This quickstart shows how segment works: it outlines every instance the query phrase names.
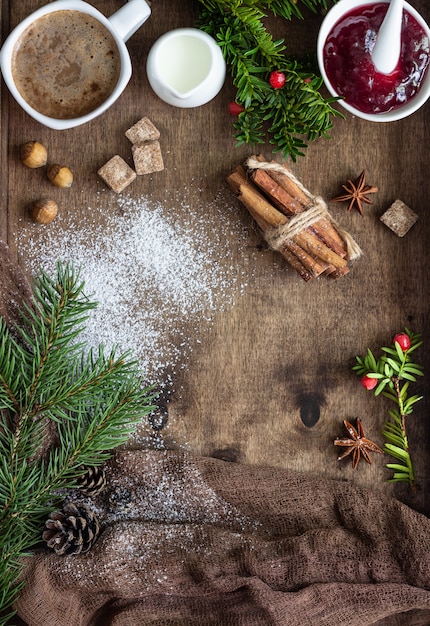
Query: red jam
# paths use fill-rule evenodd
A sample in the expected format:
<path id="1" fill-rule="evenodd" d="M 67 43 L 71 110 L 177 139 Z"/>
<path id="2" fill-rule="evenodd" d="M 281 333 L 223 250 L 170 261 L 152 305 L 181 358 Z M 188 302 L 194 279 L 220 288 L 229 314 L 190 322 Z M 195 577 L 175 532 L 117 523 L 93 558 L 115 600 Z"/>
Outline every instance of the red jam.
<path id="1" fill-rule="evenodd" d="M 414 97 L 419 90 L 429 65 L 429 40 L 423 28 L 410 13 L 405 10 L 403 14 L 401 53 L 398 65 L 392 74 L 386 75 L 376 71 L 371 59 L 371 52 L 375 43 L 377 33 L 388 8 L 388 3 L 379 3 L 359 7 L 346 15 L 336 24 L 326 40 L 324 50 L 324 66 L 328 79 L 338 94 L 343 97 L 345 102 L 365 113 L 380 113 L 393 110 L 403 105 Z"/>

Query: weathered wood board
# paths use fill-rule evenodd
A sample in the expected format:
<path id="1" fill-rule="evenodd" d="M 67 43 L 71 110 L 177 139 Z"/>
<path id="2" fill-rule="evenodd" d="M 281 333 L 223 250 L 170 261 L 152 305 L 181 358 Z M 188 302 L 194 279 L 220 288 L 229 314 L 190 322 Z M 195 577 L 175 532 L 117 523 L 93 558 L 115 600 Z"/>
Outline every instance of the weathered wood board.
<path id="1" fill-rule="evenodd" d="M 158 99 L 150 89 L 145 72 L 145 59 L 152 43 L 167 29 L 193 25 L 199 9 L 197 1 L 155 0 L 150 19 L 128 43 L 135 72 L 125 92 L 108 112 L 85 126 L 66 131 L 53 131 L 39 125 L 20 109 L 1 83 L 1 199 L 0 239 L 6 240 L 22 266 L 31 271 L 52 243 L 67 250 L 74 238 L 87 243 L 87 256 L 101 254 L 105 235 L 113 245 L 109 253 L 115 266 L 115 244 L 124 264 L 123 234 L 128 225 L 127 208 L 99 179 L 96 170 L 114 154 L 120 154 L 131 164 L 130 144 L 123 132 L 144 115 L 150 118 L 160 131 L 165 171 L 137 179 L 122 195 L 135 207 L 147 202 L 158 206 L 159 216 L 169 216 L 180 229 L 175 250 L 181 250 L 181 235 L 191 240 L 194 234 L 203 260 L 200 271 L 192 264 L 190 280 L 205 282 L 205 271 L 217 274 L 205 292 L 184 281 L 183 289 L 191 299 L 184 305 L 175 299 L 173 288 L 129 302 L 128 333 L 132 341 L 140 341 L 139 311 L 160 301 L 159 316 L 166 316 L 160 350 L 171 344 L 174 357 L 156 372 L 167 401 L 168 422 L 164 430 L 154 433 L 148 424 L 143 425 L 135 444 L 181 445 L 195 452 L 253 464 L 269 464 L 327 476 L 390 492 L 384 458 L 378 456 L 372 465 L 361 464 L 354 472 L 349 461 L 339 463 L 332 439 L 343 434 L 342 420 L 361 418 L 370 437 L 382 445 L 381 426 L 387 415 L 388 403 L 364 391 L 351 369 L 355 355 L 391 342 L 392 335 L 406 326 L 423 335 L 424 344 L 418 358 L 429 372 L 429 243 L 430 238 L 429 103 L 406 120 L 387 124 L 366 123 L 350 115 L 336 121 L 330 137 L 313 143 L 291 168 L 308 189 L 328 200 L 339 193 L 342 183 L 366 169 L 370 182 L 380 187 L 372 205 L 366 205 L 363 216 L 346 210 L 346 205 L 329 204 L 333 216 L 352 233 L 363 249 L 363 257 L 354 263 L 348 275 L 336 281 L 323 277 L 305 284 L 276 253 L 268 250 L 255 224 L 227 186 L 226 176 L 255 151 L 249 146 L 236 147 L 227 103 L 235 98 L 229 77 L 216 99 L 197 109 L 176 109 Z M 416 389 L 425 396 L 410 420 L 410 444 L 415 461 L 419 491 L 412 497 L 403 486 L 393 493 L 419 510 L 430 513 L 429 486 L 430 425 L 428 400 L 429 374 Z M 48 146 L 50 160 L 70 166 L 76 178 L 70 191 L 53 189 L 42 172 L 25 169 L 18 159 L 19 145 L 36 138 Z M 274 24 L 292 52 L 313 51 L 321 15 L 306 14 L 305 22 Z M 381 214 L 399 197 L 418 213 L 419 221 L 402 240 L 379 221 Z M 52 195 L 60 204 L 60 217 L 48 227 L 33 226 L 28 216 L 28 206 L 36 197 Z M 43 4 L 42 0 L 3 1 L 1 7 L 2 37 L 25 16 Z M 116 11 L 122 2 L 109 0 L 93 3 L 106 14 Z M 425 0 L 416 0 L 415 6 L 429 22 L 430 8 Z M 262 155 L 279 160 L 268 144 L 258 147 Z M 175 275 L 174 260 L 166 270 Z M 116 272 L 117 288 L 121 291 L 120 275 Z M 130 253 L 130 271 L 135 260 Z"/>

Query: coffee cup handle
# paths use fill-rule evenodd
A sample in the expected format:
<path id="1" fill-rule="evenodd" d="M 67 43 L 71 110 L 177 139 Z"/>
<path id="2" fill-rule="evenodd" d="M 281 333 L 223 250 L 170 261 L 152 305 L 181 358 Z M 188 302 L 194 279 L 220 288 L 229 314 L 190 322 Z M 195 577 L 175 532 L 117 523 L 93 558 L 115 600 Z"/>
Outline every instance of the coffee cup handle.
<path id="1" fill-rule="evenodd" d="M 150 7 L 145 0 L 129 0 L 126 4 L 108 18 L 112 26 L 121 38 L 125 42 L 133 35 L 148 18 L 151 13 Z"/>

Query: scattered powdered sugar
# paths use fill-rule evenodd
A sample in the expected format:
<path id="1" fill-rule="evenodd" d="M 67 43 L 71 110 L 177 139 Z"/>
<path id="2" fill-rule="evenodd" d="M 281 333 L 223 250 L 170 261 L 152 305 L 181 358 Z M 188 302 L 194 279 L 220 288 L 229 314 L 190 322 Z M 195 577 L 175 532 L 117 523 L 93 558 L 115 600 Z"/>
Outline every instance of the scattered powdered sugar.
<path id="1" fill-rule="evenodd" d="M 189 565 L 202 558 L 210 560 L 213 548 L 215 558 L 219 558 L 220 549 L 224 549 L 227 562 L 230 551 L 252 549 L 247 539 L 258 531 L 260 523 L 244 514 L 233 504 L 225 500 L 212 486 L 208 477 L 203 475 L 191 456 L 169 452 L 126 451 L 118 454 L 105 466 L 107 483 L 105 489 L 93 499 L 83 497 L 77 490 L 68 496 L 76 504 L 87 504 L 99 520 L 102 531 L 93 548 L 81 558 L 65 557 L 53 560 L 52 565 L 58 577 L 64 574 L 88 589 L 106 588 L 118 590 L 122 594 L 131 590 L 137 596 L 161 588 L 168 592 L 169 587 L 180 579 L 187 585 L 193 585 Z"/>
<path id="2" fill-rule="evenodd" d="M 101 522 L 109 525 L 120 520 L 142 520 L 170 524 L 198 523 L 225 526 L 237 530 L 255 530 L 255 521 L 249 519 L 221 497 L 202 476 L 200 470 L 193 462 L 193 458 L 183 454 L 166 451 L 130 452 L 126 451 L 117 455 L 113 461 L 105 466 L 107 486 L 101 496 L 102 507 L 99 511 L 99 517 Z"/>
<path id="3" fill-rule="evenodd" d="M 111 205 L 107 211 L 100 194 L 100 205 L 83 210 L 80 216 L 60 216 L 48 228 L 27 224 L 17 235 L 20 251 L 28 270 L 35 272 L 41 269 L 53 275 L 57 261 L 71 261 L 80 268 L 86 295 L 99 303 L 80 338 L 91 348 L 103 343 L 107 349 L 131 350 L 149 380 L 160 385 L 170 377 L 174 382 L 175 370 L 186 366 L 195 342 L 200 340 L 217 313 L 235 305 L 244 292 L 255 260 L 249 242 L 249 232 L 239 218 L 237 209 L 220 195 L 211 206 L 204 204 L 196 209 L 194 190 L 192 211 L 187 205 L 187 195 L 175 199 L 179 211 L 174 211 L 154 201 L 121 196 L 114 200 L 109 196 Z M 99 518 L 103 531 L 91 550 L 80 557 L 51 558 L 50 571 L 61 583 L 62 577 L 93 591 L 107 589 L 137 596 L 150 592 L 173 592 L 178 577 L 186 587 L 194 588 L 188 562 L 210 557 L 212 548 L 216 556 L 225 545 L 233 550 L 245 550 L 248 538 L 241 533 L 255 531 L 257 524 L 216 492 L 186 456 L 178 463 L 176 455 L 162 449 L 154 452 L 121 452 L 107 465 L 107 489 L 93 500 L 75 493 L 66 495 L 76 502 L 86 503 Z"/>
<path id="4" fill-rule="evenodd" d="M 81 588 L 81 597 L 92 600 L 96 595 L 109 594 L 121 598 L 136 600 L 149 594 L 183 594 L 204 595 L 211 592 L 211 580 L 198 580 L 197 573 L 202 570 L 201 563 L 210 573 L 212 564 L 216 571 L 223 566 L 228 570 L 230 560 L 243 554 L 242 561 L 254 550 L 252 536 L 222 528 L 194 523 L 172 524 L 138 521 L 123 521 L 107 527 L 90 551 L 80 556 L 51 557 L 48 566 L 51 577 L 55 577 L 55 585 L 65 588 L 72 585 L 75 591 Z"/>
<path id="5" fill-rule="evenodd" d="M 194 341 L 199 341 L 204 325 L 212 321 L 217 312 L 234 305 L 245 289 L 249 271 L 249 236 L 235 209 L 219 196 L 212 205 L 190 210 L 185 192 L 183 197 L 173 199 L 179 208 L 177 212 L 144 197 L 137 199 L 120 195 L 112 207 L 103 207 L 103 196 L 99 194 L 100 204 L 83 212 L 78 221 L 72 216 L 62 216 L 49 226 L 28 225 L 17 236 L 24 262 L 32 272 L 42 269 L 50 274 L 54 273 L 57 261 L 71 261 L 80 268 L 86 296 L 99 303 L 80 338 L 91 348 L 103 343 L 108 351 L 115 345 L 121 352 L 130 350 L 139 361 L 148 381 L 162 384 L 175 373 L 177 367 L 184 367 Z M 225 259 L 240 258 L 241 266 L 233 260 L 230 265 Z"/>
<path id="6" fill-rule="evenodd" d="M 255 530 L 257 522 L 242 514 L 236 507 L 225 500 L 213 488 L 195 463 L 193 457 L 186 452 L 163 450 L 122 450 L 104 465 L 106 481 L 104 489 L 94 497 L 84 495 L 78 490 L 69 490 L 68 496 L 75 504 L 84 503 L 96 514 L 103 528 L 122 521 L 140 521 L 167 524 L 184 524 L 188 523 L 213 524 L 239 532 Z"/>

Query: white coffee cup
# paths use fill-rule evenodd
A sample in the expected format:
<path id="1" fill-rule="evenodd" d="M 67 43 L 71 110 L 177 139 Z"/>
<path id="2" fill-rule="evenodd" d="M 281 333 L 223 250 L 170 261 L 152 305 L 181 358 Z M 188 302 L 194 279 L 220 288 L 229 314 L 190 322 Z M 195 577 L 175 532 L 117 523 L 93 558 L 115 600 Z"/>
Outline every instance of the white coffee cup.
<path id="1" fill-rule="evenodd" d="M 194 28 L 178 28 L 165 33 L 154 43 L 149 52 L 147 60 L 147 74 L 150 85 L 156 94 L 167 103 L 180 108 L 192 108 L 205 104 L 215 97 L 221 89 L 225 80 L 226 72 L 226 64 L 220 48 L 212 37 L 200 29 Z"/>
<path id="2" fill-rule="evenodd" d="M 5 82 L 14 98 L 28 114 L 43 125 L 56 130 L 62 130 L 72 128 L 83 124 L 97 117 L 107 110 L 120 96 L 130 80 L 132 73 L 132 67 L 129 53 L 125 43 L 148 18 L 151 12 L 146 0 L 130 0 L 114 14 L 108 18 L 94 7 L 83 0 L 55 0 L 32 13 L 26 18 L 9 34 L 0 51 L 0 67 Z M 101 104 L 91 111 L 81 116 L 69 119 L 60 119 L 48 116 L 34 109 L 24 98 L 16 86 L 12 70 L 12 60 L 15 47 L 22 34 L 36 20 L 50 13 L 67 10 L 76 11 L 87 14 L 98 20 L 109 32 L 117 45 L 120 60 L 120 70 L 118 80 L 112 92 Z"/>

